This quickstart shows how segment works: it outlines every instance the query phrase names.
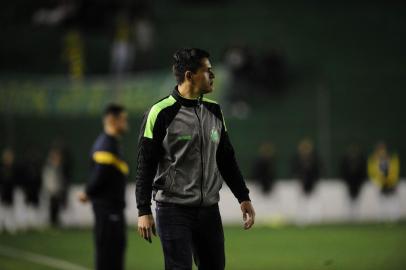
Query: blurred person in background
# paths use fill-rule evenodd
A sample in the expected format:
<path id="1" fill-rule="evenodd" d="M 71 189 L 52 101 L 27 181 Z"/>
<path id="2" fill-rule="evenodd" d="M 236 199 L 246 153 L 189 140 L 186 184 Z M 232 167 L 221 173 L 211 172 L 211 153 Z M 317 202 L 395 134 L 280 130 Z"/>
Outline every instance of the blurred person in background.
<path id="1" fill-rule="evenodd" d="M 247 97 L 253 94 L 252 91 L 248 92 L 247 93 L 246 88 L 251 89 L 252 85 L 255 81 L 254 77 L 255 72 L 254 59 L 252 55 L 251 51 L 247 46 L 237 45 L 233 45 L 226 48 L 223 56 L 225 65 L 230 72 L 231 80 L 229 89 L 227 99 L 231 103 L 244 101 Z"/>
<path id="2" fill-rule="evenodd" d="M 42 186 L 42 166 L 43 162 L 41 154 L 37 148 L 31 144 L 25 152 L 22 164 L 22 176 L 20 180 L 20 184 L 25 197 L 26 208 L 25 213 L 25 221 L 27 226 L 35 226 L 39 225 L 41 221 L 40 208 L 40 194 Z"/>
<path id="3" fill-rule="evenodd" d="M 9 148 L 3 149 L 0 170 L 0 188 L 1 202 L 6 206 L 12 206 L 14 199 L 14 190 L 17 183 L 17 168 L 15 160 L 15 155 L 13 149 Z"/>
<path id="4" fill-rule="evenodd" d="M 63 185 L 61 197 L 61 205 L 64 209 L 65 208 L 67 207 L 68 199 L 68 193 L 73 177 L 74 160 L 69 147 L 66 143 L 64 139 L 62 137 L 58 137 L 53 143 L 55 147 L 59 149 L 62 156 L 62 161 L 61 165 L 63 180 Z"/>
<path id="5" fill-rule="evenodd" d="M 218 204 L 223 178 L 239 202 L 244 222 L 244 229 L 250 229 L 254 224 L 255 212 L 250 200 L 249 192 L 236 160 L 234 150 L 230 140 L 221 109 L 218 103 L 202 96 L 213 91 L 214 75 L 209 58 L 209 52 L 195 48 L 186 48 L 175 51 L 173 69 L 177 82 L 171 94 L 157 102 L 145 113 L 139 136 L 138 159 L 136 179 L 136 198 L 138 210 L 138 231 L 141 237 L 150 242 L 155 231 L 155 223 L 151 208 L 152 192 L 156 205 L 156 214 L 157 226 L 163 249 L 166 270 L 185 269 L 192 269 L 193 257 L 198 269 L 220 270 L 225 268 L 224 233 Z"/>
<path id="6" fill-rule="evenodd" d="M 60 210 L 62 205 L 64 190 L 64 185 L 63 166 L 62 168 L 63 161 L 63 157 L 61 149 L 57 147 L 53 146 L 49 151 L 47 159 L 43 168 L 42 175 L 43 186 L 45 193 L 49 199 L 49 212 L 50 224 L 53 226 L 59 226 L 60 220 L 59 221 Z"/>
<path id="7" fill-rule="evenodd" d="M 17 178 L 18 173 L 15 158 L 14 150 L 11 148 L 5 148 L 2 153 L 0 167 L 0 197 L 1 201 L 0 210 L 0 231 L 3 229 L 10 232 L 15 232 L 15 228 L 14 224 L 15 220 L 13 205 L 14 199 L 14 192 L 17 182 Z"/>
<path id="8" fill-rule="evenodd" d="M 152 21 L 151 16 L 147 11 L 145 11 L 135 18 L 133 25 L 133 30 L 135 37 L 136 57 L 137 57 L 135 65 L 136 69 L 140 69 L 144 70 L 151 67 L 151 57 L 153 56 L 154 48 L 154 25 Z"/>
<path id="9" fill-rule="evenodd" d="M 271 49 L 262 56 L 259 64 L 258 73 L 258 80 L 263 85 L 257 88 L 263 90 L 265 95 L 275 94 L 280 93 L 284 90 L 287 84 L 288 78 L 287 66 L 285 57 L 279 50 L 275 49 Z"/>
<path id="10" fill-rule="evenodd" d="M 345 154 L 342 159 L 341 164 L 341 176 L 347 187 L 350 205 L 350 219 L 355 220 L 359 215 L 359 209 L 358 198 L 362 188 L 367 176 L 366 167 L 366 159 L 358 143 L 349 145 Z"/>
<path id="11" fill-rule="evenodd" d="M 224 59 L 224 63 L 229 73 L 230 78 L 228 87 L 225 98 L 226 102 L 223 109 L 235 117 L 241 119 L 246 119 L 251 110 L 251 106 L 247 101 L 250 97 L 254 95 L 257 90 L 256 80 L 254 59 L 251 50 L 248 46 L 238 45 L 233 45 L 225 49 L 223 57 Z M 252 91 L 246 91 L 246 89 L 250 89 Z"/>
<path id="12" fill-rule="evenodd" d="M 396 195 L 396 188 L 399 180 L 400 166 L 399 158 L 397 154 L 392 154 L 388 152 L 387 145 L 383 142 L 379 142 L 376 146 L 374 152 L 368 157 L 368 175 L 371 181 L 378 187 L 379 187 L 382 194 L 382 206 L 383 216 L 389 220 L 392 221 L 398 220 L 400 216 L 400 203 Z"/>
<path id="13" fill-rule="evenodd" d="M 254 161 L 252 168 L 252 176 L 254 180 L 258 182 L 264 195 L 266 195 L 272 192 L 273 184 L 274 186 L 275 177 L 274 154 L 274 145 L 270 142 L 263 142 L 259 147 L 258 151 L 258 155 Z"/>
<path id="14" fill-rule="evenodd" d="M 319 214 L 320 210 L 320 206 L 315 204 L 311 199 L 311 195 L 312 195 L 320 176 L 320 162 L 317 154 L 314 148 L 313 142 L 309 138 L 305 138 L 300 141 L 297 148 L 297 152 L 293 159 L 292 166 L 292 170 L 294 177 L 300 181 L 302 189 L 302 200 L 299 200 L 299 210 L 298 216 L 304 224 L 311 222 L 313 218 Z"/>
<path id="15" fill-rule="evenodd" d="M 127 132 L 128 128 L 127 112 L 123 106 L 116 104 L 110 104 L 104 109 L 103 120 L 104 131 L 97 138 L 91 150 L 91 174 L 84 191 L 78 194 L 79 200 L 83 203 L 91 201 L 95 219 L 94 233 L 95 253 L 95 269 L 100 270 L 124 270 L 126 242 L 126 222 L 124 214 L 125 202 L 125 191 L 127 178 L 129 171 L 129 167 L 123 158 L 120 139 Z"/>
<path id="16" fill-rule="evenodd" d="M 37 150 L 34 146 L 30 146 L 26 152 L 24 160 L 24 179 L 22 185 L 23 191 L 25 196 L 25 200 L 26 204 L 35 208 L 39 207 L 41 184 L 42 184 L 41 175 L 41 170 L 42 158 L 40 153 L 38 149 Z"/>
<path id="17" fill-rule="evenodd" d="M 302 190 L 305 196 L 310 196 L 314 190 L 320 176 L 320 165 L 319 160 L 312 141 L 306 138 L 299 143 L 298 147 L 297 152 L 293 159 L 292 168 L 293 175 L 300 180 L 302 186 Z"/>
<path id="18" fill-rule="evenodd" d="M 132 40 L 130 28 L 130 20 L 129 16 L 126 12 L 122 11 L 117 15 L 115 29 L 115 34 L 111 50 L 111 68 L 118 81 L 128 72 L 129 72 L 133 63 L 134 55 L 134 44 L 132 44 Z"/>
<path id="19" fill-rule="evenodd" d="M 58 26 L 62 26 L 65 32 L 62 38 L 62 59 L 68 72 L 69 77 L 74 81 L 78 81 L 83 79 L 85 71 L 85 61 L 84 38 L 81 29 L 83 25 L 83 20 L 85 7 L 94 4 L 89 1 L 71 0 L 58 0 L 45 7 L 41 7 L 32 15 L 32 21 L 36 24 L 41 25 L 45 25 L 53 27 Z M 94 12 L 95 7 L 92 8 L 93 22 L 99 13 L 100 12 Z"/>

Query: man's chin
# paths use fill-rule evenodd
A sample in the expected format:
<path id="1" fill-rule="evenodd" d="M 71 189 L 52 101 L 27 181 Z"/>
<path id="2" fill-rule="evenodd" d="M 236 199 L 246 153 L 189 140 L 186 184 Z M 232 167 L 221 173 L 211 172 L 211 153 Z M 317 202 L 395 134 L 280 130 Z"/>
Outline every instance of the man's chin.
<path id="1" fill-rule="evenodd" d="M 214 88 L 215 87 L 211 86 L 210 87 L 204 90 L 203 93 L 204 94 L 208 94 L 212 92 L 213 92 Z"/>

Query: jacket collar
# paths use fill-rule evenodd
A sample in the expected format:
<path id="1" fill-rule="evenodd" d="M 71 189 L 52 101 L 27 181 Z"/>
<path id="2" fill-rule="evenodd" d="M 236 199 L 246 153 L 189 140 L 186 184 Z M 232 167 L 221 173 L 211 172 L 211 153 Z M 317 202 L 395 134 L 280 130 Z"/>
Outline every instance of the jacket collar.
<path id="1" fill-rule="evenodd" d="M 181 96 L 181 95 L 178 90 L 178 86 L 175 86 L 172 92 L 172 96 L 182 105 L 187 107 L 191 107 L 200 105 L 201 104 L 202 96 L 197 99 L 187 99 Z"/>

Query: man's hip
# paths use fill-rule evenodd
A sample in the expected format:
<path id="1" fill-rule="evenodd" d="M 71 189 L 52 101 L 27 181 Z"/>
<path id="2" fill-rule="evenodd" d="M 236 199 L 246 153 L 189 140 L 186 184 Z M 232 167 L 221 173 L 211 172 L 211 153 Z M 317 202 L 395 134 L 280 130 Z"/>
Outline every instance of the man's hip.
<path id="1" fill-rule="evenodd" d="M 192 255 L 200 270 L 203 269 L 219 270 L 224 269 L 225 262 L 224 247 L 224 234 L 218 204 L 204 207 L 189 207 L 181 205 L 162 203 L 157 203 L 156 214 L 158 233 L 161 239 L 165 260 L 165 269 L 191 269 L 192 265 Z"/>

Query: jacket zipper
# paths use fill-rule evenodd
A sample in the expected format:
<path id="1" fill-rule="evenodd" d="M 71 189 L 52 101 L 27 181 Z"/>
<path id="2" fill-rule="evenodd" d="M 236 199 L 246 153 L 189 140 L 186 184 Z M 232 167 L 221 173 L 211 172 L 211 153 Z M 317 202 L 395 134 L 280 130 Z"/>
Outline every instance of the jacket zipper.
<path id="1" fill-rule="evenodd" d="M 200 186 L 201 196 L 200 205 L 204 204 L 203 203 L 203 188 L 204 170 L 203 153 L 203 136 L 201 120 L 197 112 L 196 108 L 195 106 L 194 111 L 197 117 L 199 123 L 200 137 L 200 146 L 201 162 L 201 166 L 202 170 Z M 200 101 L 198 105 L 200 109 Z"/>

